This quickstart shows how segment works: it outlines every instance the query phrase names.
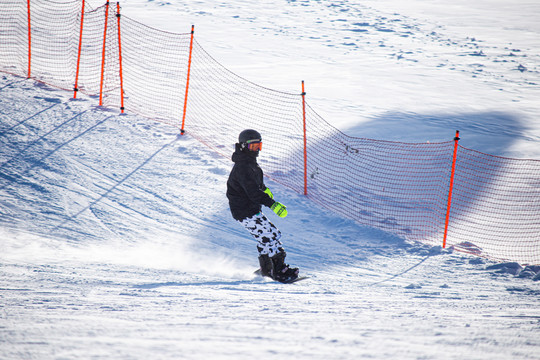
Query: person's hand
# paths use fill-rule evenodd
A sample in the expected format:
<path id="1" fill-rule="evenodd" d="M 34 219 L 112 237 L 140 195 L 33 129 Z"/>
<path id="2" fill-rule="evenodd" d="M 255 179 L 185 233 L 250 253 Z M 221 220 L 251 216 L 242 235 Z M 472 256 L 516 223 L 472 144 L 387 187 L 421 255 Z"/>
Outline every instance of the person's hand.
<path id="1" fill-rule="evenodd" d="M 282 204 L 278 202 L 276 202 L 271 206 L 271 210 L 272 210 L 280 217 L 286 217 L 288 214 L 286 207 Z"/>
<path id="2" fill-rule="evenodd" d="M 267 186 L 266 189 L 264 191 L 272 200 L 273 198 L 273 194 L 269 188 Z"/>

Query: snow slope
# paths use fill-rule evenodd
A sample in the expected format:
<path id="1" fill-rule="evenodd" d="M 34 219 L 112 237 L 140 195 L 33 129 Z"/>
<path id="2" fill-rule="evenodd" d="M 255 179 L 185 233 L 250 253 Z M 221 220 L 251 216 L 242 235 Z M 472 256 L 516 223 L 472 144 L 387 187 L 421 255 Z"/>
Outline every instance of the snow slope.
<path id="1" fill-rule="evenodd" d="M 96 107 L 96 99 L 70 100 L 70 94 L 27 80 L 0 73 L 0 359 L 137 359 L 280 358 L 339 359 L 364 358 L 439 359 L 540 359 L 540 285 L 529 271 L 514 277 L 512 266 L 493 268 L 482 259 L 413 244 L 322 211 L 300 195 L 269 181 L 275 196 L 288 206 L 289 216 L 282 220 L 266 212 L 282 231 L 289 261 L 312 278 L 286 287 L 251 275 L 257 264 L 254 241 L 231 219 L 224 194 L 230 163 L 188 136 L 178 136 L 178 129 L 138 117 Z M 256 7 L 240 2 L 217 3 L 203 0 L 192 4 L 134 0 L 123 2 L 123 13 L 168 30 L 185 31 L 180 25 L 196 23 L 198 39 L 217 58 L 235 71 L 268 87 L 293 89 L 301 77 L 307 81 L 312 106 L 335 125 L 352 134 L 392 140 L 425 141 L 447 140 L 459 125 L 466 146 L 498 154 L 538 158 L 538 111 L 538 48 L 536 23 L 522 20 L 539 9 L 533 2 L 522 1 L 514 8 L 498 8 L 483 0 L 476 18 L 461 20 L 465 1 L 432 4 L 414 0 L 408 8 L 395 1 L 355 3 L 348 2 L 262 1 Z M 480 50 L 503 49 L 511 41 L 501 34 L 523 34 L 519 47 L 529 72 L 514 71 L 515 63 L 495 63 L 495 55 L 480 56 L 477 60 L 494 67 L 476 74 L 465 53 L 466 30 L 487 37 Z M 515 22 L 511 30 L 497 32 L 500 21 L 480 22 L 482 13 Z M 402 38 L 418 46 L 406 64 L 391 53 L 413 46 Z M 411 26 L 409 37 L 396 36 L 396 26 Z M 357 23 L 356 29 L 368 28 L 367 34 L 342 28 Z M 425 40 L 431 28 L 442 35 Z M 442 51 L 444 37 L 455 39 Z"/>

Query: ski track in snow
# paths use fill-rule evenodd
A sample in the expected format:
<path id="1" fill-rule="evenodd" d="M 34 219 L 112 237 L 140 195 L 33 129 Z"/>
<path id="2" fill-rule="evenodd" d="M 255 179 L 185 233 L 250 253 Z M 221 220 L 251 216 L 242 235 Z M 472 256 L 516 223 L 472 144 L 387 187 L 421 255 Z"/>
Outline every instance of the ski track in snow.
<path id="1" fill-rule="evenodd" d="M 322 211 L 300 195 L 269 181 L 275 195 L 289 207 L 286 220 L 267 214 L 281 229 L 289 260 L 311 279 L 287 286 L 252 276 L 257 263 L 254 241 L 231 219 L 224 194 L 230 164 L 189 136 L 178 136 L 178 129 L 138 117 L 96 107 L 95 98 L 69 99 L 71 94 L 13 76 L 0 74 L 0 359 L 124 359 L 293 358 L 326 359 L 376 358 L 425 359 L 539 359 L 540 282 L 485 268 L 492 264 L 483 259 L 413 244 Z M 375 138 L 414 141 L 439 140 L 440 131 L 466 130 L 474 149 L 506 155 L 524 154 L 538 159 L 539 126 L 529 121 L 538 110 L 538 49 L 462 34 L 436 22 L 423 22 L 399 12 L 380 11 L 372 1 L 361 4 L 291 1 L 279 9 L 273 1 L 262 1 L 256 13 L 242 2 L 183 4 L 143 0 L 123 3 L 124 10 L 155 11 L 157 24 L 172 13 L 189 20 L 161 23 L 172 28 L 196 19 L 206 25 L 217 17 L 224 22 L 219 28 L 198 27 L 202 38 L 208 37 L 210 50 L 228 66 L 236 61 L 238 41 L 246 42 L 241 54 L 260 59 L 270 47 L 274 54 L 259 66 L 257 61 L 236 62 L 232 69 L 252 80 L 262 69 L 276 75 L 263 84 L 279 89 L 291 75 L 308 75 L 305 64 L 313 65 L 324 89 L 331 72 L 347 66 L 361 66 L 356 76 L 340 69 L 332 74 L 347 90 L 350 83 L 365 80 L 366 89 L 332 92 L 337 99 L 324 99 L 329 89 L 319 90 L 311 73 L 314 107 L 346 120 L 335 124 L 350 128 L 351 135 L 368 134 Z M 388 102 L 388 94 L 401 87 L 402 99 Z M 232 31 L 225 42 L 219 39 L 224 27 Z M 255 31 L 255 35 L 234 38 L 247 28 Z M 376 85 L 395 77 L 395 85 Z M 418 75 L 402 75 L 420 67 Z M 409 133 L 401 121 L 416 130 Z M 417 105 L 420 98 L 431 105 Z M 242 24 L 236 29 L 226 27 L 231 24 Z"/>

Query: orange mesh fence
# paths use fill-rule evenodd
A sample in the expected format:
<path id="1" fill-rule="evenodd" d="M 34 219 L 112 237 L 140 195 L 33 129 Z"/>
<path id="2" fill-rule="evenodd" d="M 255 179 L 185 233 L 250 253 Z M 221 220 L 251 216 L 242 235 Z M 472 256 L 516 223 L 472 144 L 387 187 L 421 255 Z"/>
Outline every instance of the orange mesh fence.
<path id="1" fill-rule="evenodd" d="M 85 4 L 85 8 L 84 17 L 81 16 L 82 12 L 81 5 L 79 1 L 79 6 L 77 9 L 77 17 L 84 22 L 82 24 L 83 29 L 81 34 L 80 29 L 80 23 L 73 35 L 76 39 L 77 47 L 80 48 L 80 57 L 77 53 L 77 60 L 73 77 L 65 79 L 66 83 L 70 85 L 70 89 L 76 89 L 76 90 L 89 95 L 95 95 L 99 94 L 100 86 L 101 64 L 103 45 L 103 35 L 105 19 L 105 7 L 103 6 L 93 10 L 88 9 L 88 4 Z"/>
<path id="2" fill-rule="evenodd" d="M 116 2 L 93 9 L 81 1 L 3 0 L 0 4 L 0 70 L 32 78 L 63 89 L 80 91 L 100 98 L 102 105 L 125 110 L 180 127 L 224 157 L 230 157 L 239 132 L 246 128 L 257 128 L 263 135 L 264 147 L 260 162 L 268 176 L 300 193 L 307 191 L 307 196 L 319 205 L 358 222 L 412 240 L 434 245 L 446 244 L 458 250 L 492 258 L 540 265 L 540 161 L 503 158 L 485 154 L 458 146 L 454 163 L 454 141 L 439 143 L 404 143 L 349 137 L 331 126 L 306 103 L 305 108 L 306 137 L 304 137 L 304 108 L 300 91 L 291 93 L 264 88 L 233 73 L 216 61 L 189 33 L 177 34 L 156 30 L 120 14 Z"/>
<path id="3" fill-rule="evenodd" d="M 19 0 L 4 0 L 0 2 L 0 64 L 2 71 L 23 76 L 28 76 L 27 72 L 28 68 L 28 33 L 27 2 Z"/>
<path id="4" fill-rule="evenodd" d="M 292 153 L 301 151 L 302 108 L 299 94 L 287 93 L 264 88 L 242 78 L 226 69 L 216 61 L 195 41 L 193 49 L 193 60 L 191 68 L 190 85 L 187 109 L 186 127 L 192 135 L 213 148 L 219 153 L 227 158 L 231 156 L 238 134 L 247 127 L 261 129 L 264 139 L 264 150 L 265 156 L 260 158 L 266 170 L 270 175 L 280 171 L 284 174 L 298 172 L 302 173 L 301 156 L 291 156 Z"/>
<path id="5" fill-rule="evenodd" d="M 156 30 L 139 23 L 126 16 L 121 16 L 122 61 L 124 98 L 124 106 L 127 111 L 138 113 L 142 115 L 178 126 L 184 104 L 184 96 L 187 71 L 187 61 L 190 36 L 186 34 L 174 34 Z M 110 26 L 111 30 L 108 36 L 110 53 L 107 54 L 107 68 L 109 78 L 104 81 L 107 85 L 105 105 L 109 105 L 120 108 L 120 91 L 117 17 L 113 13 Z"/>
<path id="6" fill-rule="evenodd" d="M 450 216 L 448 244 L 453 245 L 458 249 L 480 255 L 490 256 L 500 259 L 508 259 L 530 264 L 539 264 L 540 256 L 540 161 L 503 158 L 486 154 L 459 146 L 458 156 Z"/>
<path id="7" fill-rule="evenodd" d="M 444 226 L 444 219 L 452 159 L 452 142 L 433 144 L 410 144 L 349 137 L 335 130 L 329 131 L 329 126 L 309 108 L 308 115 L 308 195 L 316 202 L 363 224 L 379 228 L 409 239 L 441 245 Z"/>

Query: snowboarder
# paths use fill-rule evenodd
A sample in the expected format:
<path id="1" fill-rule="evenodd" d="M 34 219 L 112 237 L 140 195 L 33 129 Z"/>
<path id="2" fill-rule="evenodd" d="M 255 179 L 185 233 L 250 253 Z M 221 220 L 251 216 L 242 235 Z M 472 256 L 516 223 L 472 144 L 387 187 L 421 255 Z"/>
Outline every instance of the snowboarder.
<path id="1" fill-rule="evenodd" d="M 227 182 L 227 196 L 233 218 L 240 222 L 243 226 L 257 241 L 261 274 L 281 282 L 289 282 L 294 280 L 298 277 L 299 269 L 290 267 L 285 262 L 286 253 L 280 241 L 281 233 L 267 218 L 261 211 L 262 204 L 268 207 L 281 217 L 287 217 L 287 210 L 284 205 L 274 200 L 272 192 L 265 185 L 263 179 L 263 172 L 257 162 L 257 158 L 262 148 L 262 137 L 256 130 L 248 129 L 240 133 L 232 158 L 234 164 Z"/>

